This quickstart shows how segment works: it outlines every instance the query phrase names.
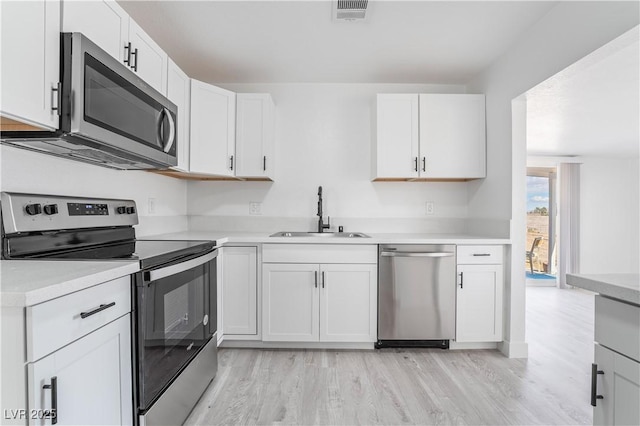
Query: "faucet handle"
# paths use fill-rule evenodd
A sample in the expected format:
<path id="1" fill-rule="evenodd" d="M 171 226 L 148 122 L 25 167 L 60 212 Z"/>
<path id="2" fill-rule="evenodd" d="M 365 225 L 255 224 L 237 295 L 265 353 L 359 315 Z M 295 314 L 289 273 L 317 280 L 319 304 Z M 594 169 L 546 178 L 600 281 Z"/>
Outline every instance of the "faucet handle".
<path id="1" fill-rule="evenodd" d="M 327 216 L 327 223 L 325 224 L 323 224 L 323 228 L 326 229 L 330 229 L 330 216 Z"/>

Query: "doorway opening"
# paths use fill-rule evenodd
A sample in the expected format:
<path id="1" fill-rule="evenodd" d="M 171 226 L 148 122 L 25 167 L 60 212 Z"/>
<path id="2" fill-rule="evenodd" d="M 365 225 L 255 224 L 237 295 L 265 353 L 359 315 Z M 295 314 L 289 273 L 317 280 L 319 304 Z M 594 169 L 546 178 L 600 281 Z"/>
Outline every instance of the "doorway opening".
<path id="1" fill-rule="evenodd" d="M 527 191 L 526 248 L 525 265 L 527 285 L 547 285 L 552 286 L 556 284 L 557 262 L 557 233 L 556 226 L 557 220 L 556 195 L 557 173 L 555 167 L 527 167 Z"/>

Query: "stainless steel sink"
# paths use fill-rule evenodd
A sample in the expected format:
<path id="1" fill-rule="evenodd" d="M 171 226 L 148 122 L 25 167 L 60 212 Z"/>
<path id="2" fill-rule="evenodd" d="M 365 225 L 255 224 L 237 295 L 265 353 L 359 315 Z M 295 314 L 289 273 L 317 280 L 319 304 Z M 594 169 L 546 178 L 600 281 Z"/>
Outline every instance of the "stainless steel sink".
<path id="1" fill-rule="evenodd" d="M 332 238 L 369 238 L 371 237 L 363 233 L 357 232 L 324 232 L 320 233 L 316 232 L 292 232 L 282 231 L 270 235 L 270 237 L 309 237 Z"/>

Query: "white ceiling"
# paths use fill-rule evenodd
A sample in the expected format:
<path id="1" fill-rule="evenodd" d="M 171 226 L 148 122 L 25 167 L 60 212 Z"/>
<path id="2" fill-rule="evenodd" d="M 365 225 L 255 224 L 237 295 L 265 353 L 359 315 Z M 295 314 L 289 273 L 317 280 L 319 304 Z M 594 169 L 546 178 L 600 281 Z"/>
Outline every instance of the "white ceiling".
<path id="1" fill-rule="evenodd" d="M 191 77 L 214 83 L 285 83 L 308 82 L 345 83 L 464 83 L 489 65 L 504 52 L 532 25 L 554 6 L 556 2 L 528 1 L 370 1 L 365 22 L 337 22 L 332 19 L 332 2 L 328 0 L 315 1 L 118 1 L 123 7 Z"/>
<path id="2" fill-rule="evenodd" d="M 640 32 L 637 27 L 592 53 L 533 89 L 527 92 L 527 150 L 530 155 L 564 156 L 568 155 L 621 157 L 640 156 Z"/>

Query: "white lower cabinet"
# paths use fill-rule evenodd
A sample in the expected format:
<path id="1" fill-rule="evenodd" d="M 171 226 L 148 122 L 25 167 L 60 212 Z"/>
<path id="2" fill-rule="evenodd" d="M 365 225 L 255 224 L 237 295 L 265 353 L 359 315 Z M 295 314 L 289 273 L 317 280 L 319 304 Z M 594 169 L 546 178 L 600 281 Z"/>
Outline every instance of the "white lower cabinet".
<path id="1" fill-rule="evenodd" d="M 377 265 L 334 264 L 320 265 L 321 282 L 320 293 L 320 341 L 333 342 L 372 342 L 376 340 L 377 334 Z"/>
<path id="2" fill-rule="evenodd" d="M 132 424 L 133 419 L 130 318 L 127 314 L 28 366 L 29 413 L 36 417 L 47 410 L 54 410 L 59 425 L 72 424 Z M 34 424 L 51 424 L 51 419 L 36 419 Z"/>
<path id="3" fill-rule="evenodd" d="M 591 402 L 593 406 L 593 424 L 598 425 L 640 425 L 640 306 L 599 295 L 595 295 L 595 325 L 594 329 L 595 345 L 595 362 L 592 367 L 592 377 Z"/>
<path id="4" fill-rule="evenodd" d="M 221 256 L 222 298 L 222 320 L 225 338 L 232 339 L 242 336 L 251 336 L 258 337 L 257 306 L 258 287 L 257 282 L 257 247 L 223 247 Z"/>
<path id="5" fill-rule="evenodd" d="M 497 342 L 502 340 L 503 294 L 503 279 L 502 246 L 458 246 L 458 251 L 456 307 L 456 342 Z M 461 265 L 461 261 L 466 263 Z"/>
<path id="6" fill-rule="evenodd" d="M 603 397 L 595 400 L 596 405 L 593 412 L 593 425 L 640 425 L 640 362 L 628 358 L 600 345 L 595 345 L 595 366 L 601 373 L 597 374 L 596 387 L 591 391 L 595 394 Z"/>
<path id="7" fill-rule="evenodd" d="M 372 342 L 376 341 L 377 317 L 377 265 L 365 264 L 276 264 L 264 263 L 263 268 L 263 341 L 300 342 Z"/>
<path id="8" fill-rule="evenodd" d="M 319 340 L 319 317 L 318 264 L 263 264 L 263 341 L 272 341 L 308 342 Z"/>

